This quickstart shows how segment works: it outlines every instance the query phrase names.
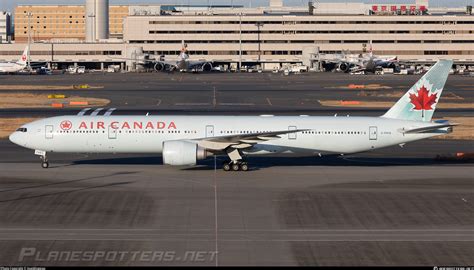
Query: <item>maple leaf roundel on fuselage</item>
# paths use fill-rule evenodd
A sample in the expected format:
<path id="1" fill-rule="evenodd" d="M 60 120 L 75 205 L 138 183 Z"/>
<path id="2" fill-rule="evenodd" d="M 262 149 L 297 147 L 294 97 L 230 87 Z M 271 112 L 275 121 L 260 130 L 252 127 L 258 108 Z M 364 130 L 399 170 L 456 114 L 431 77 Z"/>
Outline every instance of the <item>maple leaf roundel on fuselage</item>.
<path id="1" fill-rule="evenodd" d="M 432 105 L 436 104 L 437 94 L 438 93 L 434 93 L 430 95 L 430 93 L 426 88 L 424 85 L 422 87 L 418 89 L 417 94 L 410 93 L 410 98 L 411 102 L 414 106 L 413 110 L 433 110 Z"/>

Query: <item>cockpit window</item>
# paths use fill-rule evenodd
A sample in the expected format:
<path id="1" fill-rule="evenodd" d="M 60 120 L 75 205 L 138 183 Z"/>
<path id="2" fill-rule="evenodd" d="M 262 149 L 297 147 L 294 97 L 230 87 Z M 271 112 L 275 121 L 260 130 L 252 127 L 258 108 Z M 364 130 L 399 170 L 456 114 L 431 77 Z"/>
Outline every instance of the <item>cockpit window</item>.
<path id="1" fill-rule="evenodd" d="M 19 128 L 15 131 L 22 132 L 27 132 L 27 128 Z"/>

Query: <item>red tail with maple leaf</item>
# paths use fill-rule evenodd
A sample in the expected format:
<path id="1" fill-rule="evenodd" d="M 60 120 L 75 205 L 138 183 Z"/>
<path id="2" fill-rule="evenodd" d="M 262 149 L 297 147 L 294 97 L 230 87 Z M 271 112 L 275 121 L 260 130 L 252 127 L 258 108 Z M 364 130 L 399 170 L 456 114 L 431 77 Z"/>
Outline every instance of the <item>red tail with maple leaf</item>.
<path id="1" fill-rule="evenodd" d="M 414 86 L 410 88 L 406 94 L 384 115 L 381 117 L 405 120 L 422 121 L 431 121 L 433 115 L 437 104 L 441 95 L 448 76 L 453 64 L 453 60 L 439 60 Z"/>

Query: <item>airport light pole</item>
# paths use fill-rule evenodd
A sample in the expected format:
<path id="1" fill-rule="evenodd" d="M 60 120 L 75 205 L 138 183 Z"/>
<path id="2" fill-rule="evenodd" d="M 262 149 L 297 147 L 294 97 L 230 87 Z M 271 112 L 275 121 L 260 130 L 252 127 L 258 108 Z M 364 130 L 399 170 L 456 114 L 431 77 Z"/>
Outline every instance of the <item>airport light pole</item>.
<path id="1" fill-rule="evenodd" d="M 27 13 L 28 21 L 28 40 L 27 57 L 27 68 L 30 72 L 31 70 L 31 64 L 30 53 L 31 35 L 31 21 L 32 13 L 30 12 Z"/>
<path id="2" fill-rule="evenodd" d="M 50 67 L 51 65 L 50 69 L 52 69 L 53 64 L 54 60 L 54 40 L 53 38 L 56 34 L 57 33 L 53 32 L 53 37 L 52 37 L 50 38 L 51 46 L 51 60 Z"/>
<path id="3" fill-rule="evenodd" d="M 239 15 L 239 68 L 239 72 L 241 72 L 242 62 L 242 12 L 240 12 Z"/>
<path id="4" fill-rule="evenodd" d="M 260 65 L 261 59 L 261 50 L 260 33 L 260 29 L 264 24 L 262 22 L 258 22 L 254 25 L 256 25 L 258 29 L 257 33 L 258 39 L 258 62 Z"/>

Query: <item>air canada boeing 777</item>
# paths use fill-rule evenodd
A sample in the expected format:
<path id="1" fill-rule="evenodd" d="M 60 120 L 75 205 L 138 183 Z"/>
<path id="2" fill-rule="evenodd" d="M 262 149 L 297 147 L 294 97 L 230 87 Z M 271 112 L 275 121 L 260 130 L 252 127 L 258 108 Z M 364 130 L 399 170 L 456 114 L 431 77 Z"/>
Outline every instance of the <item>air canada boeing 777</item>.
<path id="1" fill-rule="evenodd" d="M 90 116 L 83 115 L 54 117 L 31 122 L 20 127 L 9 137 L 12 142 L 20 146 L 34 150 L 42 158 L 42 168 L 48 168 L 47 152 L 78 153 L 145 153 L 162 154 L 164 163 L 171 165 L 195 165 L 198 161 L 214 155 L 226 155 L 229 161 L 223 164 L 223 169 L 227 171 L 249 170 L 244 158 L 249 155 L 293 154 L 322 156 L 328 154 L 352 154 L 406 143 L 449 133 L 455 124 L 448 121 L 432 121 L 432 117 L 441 95 L 453 62 L 449 60 L 440 60 L 417 82 L 408 91 L 396 104 L 380 117 L 330 117 L 308 116 L 154 116 L 114 116 L 109 114 Z"/>

